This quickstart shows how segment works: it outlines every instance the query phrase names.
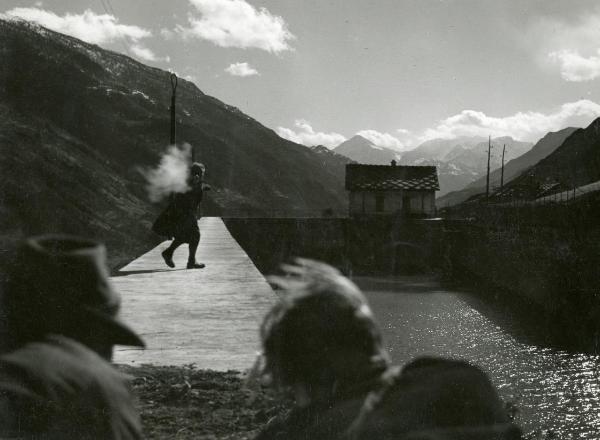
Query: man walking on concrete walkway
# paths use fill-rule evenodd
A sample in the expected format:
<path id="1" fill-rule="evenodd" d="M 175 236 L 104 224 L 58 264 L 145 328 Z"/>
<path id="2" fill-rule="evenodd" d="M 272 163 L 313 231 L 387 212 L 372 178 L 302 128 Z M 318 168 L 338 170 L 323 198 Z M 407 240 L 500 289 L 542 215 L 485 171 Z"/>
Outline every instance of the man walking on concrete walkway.
<path id="1" fill-rule="evenodd" d="M 196 262 L 195 256 L 200 240 L 200 233 L 197 222 L 197 212 L 203 196 L 204 191 L 211 187 L 203 183 L 205 168 L 203 164 L 195 162 L 191 165 L 188 183 L 190 189 L 184 193 L 176 193 L 172 194 L 169 205 L 157 219 L 153 226 L 153 231 L 168 238 L 173 240 L 170 246 L 161 253 L 165 262 L 169 267 L 174 268 L 173 255 L 176 249 L 184 243 L 188 243 L 189 251 L 187 269 L 198 269 L 205 268 L 204 264 Z"/>

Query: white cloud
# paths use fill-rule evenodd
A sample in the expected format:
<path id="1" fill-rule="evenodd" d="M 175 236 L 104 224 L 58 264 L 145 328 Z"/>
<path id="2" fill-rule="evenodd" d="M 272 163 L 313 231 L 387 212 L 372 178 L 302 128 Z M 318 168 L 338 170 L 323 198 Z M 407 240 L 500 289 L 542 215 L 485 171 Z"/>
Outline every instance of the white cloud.
<path id="1" fill-rule="evenodd" d="M 195 83 L 199 80 L 198 79 L 195 75 L 185 75 L 184 78 L 186 80 Z"/>
<path id="2" fill-rule="evenodd" d="M 148 30 L 137 26 L 120 24 L 117 18 L 109 14 L 97 14 L 88 9 L 81 14 L 66 13 L 63 17 L 52 12 L 40 8 L 30 7 L 28 8 L 14 8 L 1 15 L 10 18 L 19 18 L 39 24 L 49 29 L 72 36 L 92 44 L 101 44 L 112 43 L 121 39 L 128 45 L 129 49 L 134 56 L 143 61 L 159 61 L 170 62 L 170 57 L 159 57 L 150 49 L 141 44 L 140 40 L 151 37 L 152 33 Z"/>
<path id="3" fill-rule="evenodd" d="M 549 58 L 553 61 L 559 63 L 560 67 L 561 77 L 567 81 L 575 82 L 579 82 L 592 80 L 600 76 L 600 57 L 596 56 L 585 57 L 581 56 L 578 52 L 569 50 L 562 50 L 549 53 Z M 600 54 L 600 50 L 598 50 L 598 54 Z"/>
<path id="4" fill-rule="evenodd" d="M 335 147 L 346 140 L 344 136 L 338 133 L 333 133 L 315 132 L 310 123 L 304 120 L 296 120 L 294 125 L 296 128 L 295 130 L 283 127 L 279 127 L 275 130 L 279 136 L 297 143 L 309 146 L 323 145 L 330 149 Z"/>
<path id="5" fill-rule="evenodd" d="M 175 31 L 184 38 L 189 38 L 193 37 L 208 40 L 220 47 L 256 48 L 275 53 L 291 49 L 288 42 L 295 38 L 288 29 L 287 25 L 282 17 L 271 14 L 265 7 L 257 9 L 244 0 L 189 0 L 199 13 L 199 17 L 193 14 L 188 15 L 189 27 L 178 25 Z"/>
<path id="6" fill-rule="evenodd" d="M 549 62 L 558 67 L 562 78 L 568 81 L 578 82 L 591 80 L 600 77 L 600 9 L 596 9 L 569 21 L 563 18 L 547 17 L 540 18 L 532 27 L 527 36 L 542 54 L 541 61 L 545 63 Z"/>
<path id="7" fill-rule="evenodd" d="M 160 31 L 161 36 L 166 40 L 170 40 L 174 38 L 175 34 L 175 32 L 169 29 L 165 28 L 161 28 Z"/>
<path id="8" fill-rule="evenodd" d="M 134 25 L 128 25 L 120 24 L 117 18 L 108 14 L 103 14 L 99 15 L 88 9 L 81 14 L 75 14 L 67 13 L 63 16 L 59 16 L 52 12 L 43 9 L 32 7 L 28 7 L 22 8 L 18 7 L 5 12 L 4 16 L 19 18 L 37 23 L 45 27 L 58 32 L 67 34 L 93 44 L 102 44 L 116 41 L 119 38 L 127 38 L 134 42 L 151 36 L 151 31 Z"/>
<path id="9" fill-rule="evenodd" d="M 149 61 L 158 62 L 156 61 L 170 62 L 170 56 L 163 57 L 159 57 L 155 55 L 153 51 L 141 45 L 137 44 L 134 44 L 130 46 L 131 53 L 138 58 L 144 61 Z"/>
<path id="10" fill-rule="evenodd" d="M 441 120 L 435 128 L 427 129 L 420 138 L 421 141 L 437 138 L 454 138 L 460 136 L 502 136 L 507 135 L 520 140 L 529 141 L 535 141 L 550 131 L 556 131 L 569 126 L 587 126 L 591 121 L 600 116 L 600 105 L 590 100 L 579 100 L 579 101 L 563 104 L 555 111 L 551 113 L 544 113 L 531 111 L 518 113 L 504 117 L 493 117 L 479 111 L 465 110 L 460 113 Z"/>
<path id="11" fill-rule="evenodd" d="M 367 139 L 377 146 L 402 151 L 406 149 L 410 145 L 404 140 L 400 140 L 399 138 L 388 133 L 384 133 L 373 130 L 364 130 L 357 132 L 357 134 Z M 398 129 L 397 132 L 402 136 L 406 138 L 410 137 L 410 131 L 402 129 Z"/>
<path id="12" fill-rule="evenodd" d="M 436 126 L 427 129 L 420 133 L 415 133 L 402 128 L 395 130 L 394 134 L 372 130 L 361 130 L 355 133 L 373 142 L 377 147 L 384 147 L 400 151 L 407 151 L 425 141 L 438 138 L 451 139 L 463 136 L 477 136 L 488 137 L 510 136 L 518 140 L 535 142 L 549 132 L 560 130 L 567 127 L 586 127 L 594 120 L 600 116 L 600 104 L 584 99 L 578 101 L 565 103 L 554 110 L 546 113 L 534 111 L 518 112 L 512 115 L 501 117 L 490 116 L 480 111 L 466 110 L 439 121 Z M 347 139 L 344 135 L 337 133 L 316 132 L 308 121 L 302 120 L 296 120 L 293 129 L 282 127 L 277 127 L 276 132 L 282 137 L 307 146 L 323 145 L 329 148 L 334 148 Z"/>
<path id="13" fill-rule="evenodd" d="M 246 62 L 240 62 L 232 64 L 223 70 L 231 75 L 244 77 L 249 76 L 257 75 L 260 73 Z"/>

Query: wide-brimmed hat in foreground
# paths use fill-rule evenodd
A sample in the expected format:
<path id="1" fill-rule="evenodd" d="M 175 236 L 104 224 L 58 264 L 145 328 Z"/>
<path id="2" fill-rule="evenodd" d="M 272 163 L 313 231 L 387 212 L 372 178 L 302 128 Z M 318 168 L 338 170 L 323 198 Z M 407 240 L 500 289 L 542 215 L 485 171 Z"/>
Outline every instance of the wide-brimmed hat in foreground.
<path id="1" fill-rule="evenodd" d="M 35 337 L 50 333 L 57 333 L 69 336 L 86 338 L 91 335 L 116 345 L 145 346 L 143 340 L 131 329 L 118 318 L 121 300 L 120 296 L 111 285 L 106 264 L 106 248 L 96 241 L 78 237 L 62 235 L 47 235 L 25 239 L 17 250 L 9 271 L 3 301 L 5 311 L 13 327 L 17 327 L 21 337 L 25 334 Z"/>

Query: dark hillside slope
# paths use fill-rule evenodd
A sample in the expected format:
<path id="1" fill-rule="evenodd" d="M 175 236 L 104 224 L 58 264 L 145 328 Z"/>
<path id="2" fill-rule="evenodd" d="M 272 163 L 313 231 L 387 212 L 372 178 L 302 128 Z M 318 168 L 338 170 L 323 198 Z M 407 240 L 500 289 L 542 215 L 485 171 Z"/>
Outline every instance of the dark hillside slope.
<path id="1" fill-rule="evenodd" d="M 17 116 L 0 104 L 0 250 L 5 249 L 11 242 L 20 237 L 47 232 L 60 232 L 94 237 L 105 242 L 109 249 L 109 262 L 112 268 L 122 264 L 132 257 L 141 253 L 158 240 L 149 230 L 153 214 L 152 208 L 145 199 L 138 196 L 129 190 L 127 181 L 121 177 L 87 144 L 81 142 L 47 121 Z"/>
<path id="2" fill-rule="evenodd" d="M 528 194 L 530 198 L 539 196 L 544 187 L 552 186 L 552 192 L 559 192 L 568 190 L 600 180 L 600 117 L 585 128 L 576 130 L 552 153 L 524 172 L 508 184 L 508 188 L 519 188 L 519 193 Z"/>
<path id="3" fill-rule="evenodd" d="M 169 107 L 171 90 L 168 72 L 146 66 L 127 57 L 26 22 L 0 20 L 0 155 L 0 215 L 0 233 L 4 238 L 33 233 L 55 231 L 93 235 L 117 245 L 119 253 L 148 240 L 148 225 L 160 206 L 149 204 L 139 168 L 156 164 L 169 143 Z M 204 215 L 244 212 L 253 215 L 317 213 L 326 209 L 345 211 L 344 166 L 338 161 L 329 163 L 327 157 L 284 139 L 237 109 L 203 93 L 192 83 L 180 79 L 177 91 L 177 140 L 193 144 L 198 159 L 207 165 L 207 179 L 214 189 L 204 205 Z"/>
<path id="4" fill-rule="evenodd" d="M 27 116 L 33 115 L 46 119 L 80 140 L 88 143 L 117 169 L 130 174 L 136 167 L 155 164 L 168 143 L 170 90 L 169 73 L 143 65 L 129 58 L 26 23 L 0 21 L 0 52 L 3 61 L 0 73 L 0 98 L 13 110 Z M 199 159 L 207 164 L 208 178 L 215 188 L 214 200 L 225 208 L 254 207 L 257 212 L 267 211 L 273 207 L 294 212 L 327 208 L 344 208 L 346 198 L 343 188 L 343 168 L 330 170 L 318 165 L 323 160 L 309 149 L 280 138 L 277 134 L 236 109 L 202 93 L 194 84 L 180 79 L 178 89 L 178 142 L 190 142 L 195 147 Z"/>

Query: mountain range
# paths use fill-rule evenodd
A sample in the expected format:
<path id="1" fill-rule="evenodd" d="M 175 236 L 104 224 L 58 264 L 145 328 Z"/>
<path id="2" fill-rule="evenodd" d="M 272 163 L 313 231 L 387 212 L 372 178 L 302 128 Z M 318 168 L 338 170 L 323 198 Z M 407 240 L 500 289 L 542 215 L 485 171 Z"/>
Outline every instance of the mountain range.
<path id="1" fill-rule="evenodd" d="M 434 140 L 425 142 L 415 149 L 408 152 L 401 158 L 401 164 L 410 165 L 437 165 L 441 191 L 437 194 L 439 198 L 450 192 L 460 190 L 471 184 L 486 174 L 487 166 L 488 140 L 480 137 L 468 138 L 464 137 L 451 140 Z M 532 144 L 515 140 L 511 137 L 506 136 L 491 139 L 492 151 L 490 159 L 490 168 L 495 169 L 501 166 L 502 147 L 506 144 L 505 163 L 524 154 L 531 148 Z"/>
<path id="2" fill-rule="evenodd" d="M 400 158 L 400 153 L 391 149 L 375 145 L 374 143 L 360 135 L 356 135 L 351 138 L 343 142 L 333 149 L 332 151 L 336 153 L 347 157 L 358 163 L 365 164 L 379 165 L 384 164 L 390 164 L 392 160 L 398 161 Z"/>
<path id="3" fill-rule="evenodd" d="M 577 130 L 577 128 L 569 127 L 559 131 L 548 133 L 542 138 L 527 152 L 505 163 L 503 183 L 507 183 L 532 166 L 552 153 L 572 134 Z M 486 186 L 486 176 L 484 176 L 471 183 L 461 190 L 448 193 L 437 200 L 438 207 L 443 207 L 452 206 L 462 202 L 477 194 L 485 192 Z M 490 173 L 490 189 L 492 190 L 500 186 L 502 175 L 502 170 L 498 168 Z"/>
<path id="4" fill-rule="evenodd" d="M 97 237 L 122 250 L 148 242 L 151 221 L 162 206 L 149 203 L 140 168 L 156 166 L 169 144 L 171 73 L 144 65 L 128 57 L 24 21 L 0 20 L 0 211 L 0 234 L 4 238 L 43 232 L 67 232 Z M 179 78 L 177 90 L 177 141 L 194 145 L 197 158 L 207 166 L 206 180 L 214 187 L 204 203 L 204 214 L 268 216 L 283 214 L 317 213 L 322 210 L 345 211 L 347 196 L 344 189 L 344 164 L 339 161 L 279 137 L 275 132 L 233 107 L 205 94 L 191 82 Z"/>
<path id="5" fill-rule="evenodd" d="M 416 164 L 434 161 L 447 161 L 452 159 L 458 155 L 471 149 L 481 142 L 488 141 L 483 137 L 476 136 L 468 137 L 465 136 L 452 139 L 432 139 L 424 142 L 415 148 L 403 153 L 402 158 L 405 163 Z"/>
<path id="6" fill-rule="evenodd" d="M 339 154 L 328 148 L 323 145 L 315 145 L 317 146 L 308 147 L 314 152 L 319 155 L 323 158 L 322 165 L 323 167 L 327 167 L 333 164 L 337 167 L 341 166 L 345 168 L 345 165 L 349 164 L 353 164 L 358 163 L 344 155 Z"/>
<path id="7" fill-rule="evenodd" d="M 405 152 L 401 152 L 377 146 L 372 142 L 359 135 L 357 135 L 335 147 L 332 151 L 345 156 L 359 163 L 366 164 L 388 164 L 394 159 L 401 165 L 433 165 L 437 167 L 440 184 L 440 191 L 437 196 L 441 197 L 450 192 L 461 190 L 476 181 L 487 172 L 487 159 L 488 139 L 479 136 L 467 137 L 460 137 L 453 139 L 433 139 L 424 142 L 414 149 Z M 490 161 L 491 170 L 501 167 L 501 146 L 506 145 L 505 163 L 527 152 L 531 147 L 532 143 L 519 141 L 507 136 L 492 139 L 493 152 Z"/>

